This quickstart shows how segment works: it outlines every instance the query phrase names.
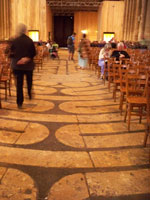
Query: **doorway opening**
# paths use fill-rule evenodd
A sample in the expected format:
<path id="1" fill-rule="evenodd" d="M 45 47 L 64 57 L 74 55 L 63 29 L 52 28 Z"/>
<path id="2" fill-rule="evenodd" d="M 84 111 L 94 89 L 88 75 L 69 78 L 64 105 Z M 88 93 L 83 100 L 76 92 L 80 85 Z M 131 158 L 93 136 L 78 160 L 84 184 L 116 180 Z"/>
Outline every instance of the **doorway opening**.
<path id="1" fill-rule="evenodd" d="M 69 35 L 72 35 L 74 27 L 74 16 L 54 16 L 54 40 L 58 45 L 59 43 L 59 47 L 67 47 L 67 39 Z"/>

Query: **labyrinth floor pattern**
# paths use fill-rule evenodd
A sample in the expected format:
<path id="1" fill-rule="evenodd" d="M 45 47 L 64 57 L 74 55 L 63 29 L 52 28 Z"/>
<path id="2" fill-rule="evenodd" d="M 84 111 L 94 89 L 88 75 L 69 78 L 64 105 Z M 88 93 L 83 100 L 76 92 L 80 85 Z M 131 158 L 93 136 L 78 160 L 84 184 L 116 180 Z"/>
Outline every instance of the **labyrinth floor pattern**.
<path id="1" fill-rule="evenodd" d="M 22 109 L 18 109 L 16 105 L 16 98 L 15 87 L 12 88 L 12 96 L 6 101 L 2 100 L 2 108 L 0 111 L 0 200 L 104 200 L 150 200 L 150 177 L 149 144 L 146 149 L 143 147 L 144 129 L 144 121 L 139 125 L 138 118 L 133 117 L 131 123 L 131 132 L 127 132 L 127 124 L 123 122 L 123 116 L 120 116 L 118 99 L 115 103 L 112 98 L 112 92 L 108 92 L 107 82 L 105 86 L 102 81 L 97 79 L 95 72 L 88 69 L 84 70 L 80 70 L 77 65 L 77 61 L 67 61 L 67 52 L 63 49 L 60 53 L 60 60 L 44 60 L 43 67 L 39 72 L 35 69 L 34 78 L 34 96 L 33 100 L 28 100 L 26 93 L 26 88 L 24 88 L 25 98 L 24 104 Z"/>

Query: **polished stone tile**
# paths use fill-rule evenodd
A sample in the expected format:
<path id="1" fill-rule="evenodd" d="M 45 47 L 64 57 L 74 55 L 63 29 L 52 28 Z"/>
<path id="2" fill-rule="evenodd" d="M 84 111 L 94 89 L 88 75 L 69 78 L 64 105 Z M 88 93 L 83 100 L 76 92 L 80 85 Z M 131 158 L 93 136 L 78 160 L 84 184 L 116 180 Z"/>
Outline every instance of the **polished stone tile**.
<path id="1" fill-rule="evenodd" d="M 18 148 L 6 147 L 2 147 L 1 145 L 0 150 L 1 154 L 0 155 L 0 161 L 4 163 L 14 164 L 30 166 L 36 166 L 48 168 L 48 167 L 65 168 L 93 168 L 92 163 L 88 154 L 89 153 L 84 152 L 64 151 L 49 151 L 35 150 Z"/>
<path id="2" fill-rule="evenodd" d="M 120 200 L 121 199 L 121 195 L 125 195 L 140 194 L 149 193 L 150 189 L 150 170 L 148 169 L 143 169 L 139 170 L 123 171 L 115 172 L 95 173 L 86 173 L 87 183 L 89 187 L 90 194 L 96 197 L 103 198 L 114 197 L 114 199 L 120 196 Z"/>
<path id="3" fill-rule="evenodd" d="M 134 148 L 136 149 L 123 149 L 107 151 L 96 151 L 90 152 L 91 157 L 95 167 L 98 168 L 107 168 L 122 167 L 133 166 L 137 166 L 148 165 L 149 163 L 149 149 L 139 148 L 140 149 Z"/>
<path id="4" fill-rule="evenodd" d="M 36 200 L 38 195 L 38 190 L 36 187 L 34 182 L 30 176 L 18 170 L 9 168 L 10 169 L 6 169 L 5 173 L 3 173 L 3 176 L 1 180 L 0 189 L 0 199 L 3 200 L 7 199 L 14 200 L 29 199 Z M 0 170 L 1 172 L 1 168 Z"/>
<path id="5" fill-rule="evenodd" d="M 84 175 L 82 174 L 75 174 L 73 175 L 72 175 L 64 177 L 52 186 L 52 187 L 49 192 L 48 199 L 49 200 L 82 200 L 87 198 L 88 197 L 89 197 L 88 191 Z"/>

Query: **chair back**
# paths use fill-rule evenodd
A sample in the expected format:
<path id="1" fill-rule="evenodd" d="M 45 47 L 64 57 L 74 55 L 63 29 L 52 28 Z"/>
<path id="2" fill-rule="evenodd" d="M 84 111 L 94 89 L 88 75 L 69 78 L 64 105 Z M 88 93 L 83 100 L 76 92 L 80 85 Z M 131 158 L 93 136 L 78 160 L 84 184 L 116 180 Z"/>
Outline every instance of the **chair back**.
<path id="1" fill-rule="evenodd" d="M 142 96 L 144 97 L 146 95 L 145 91 L 146 87 L 146 73 L 145 75 L 141 74 L 143 75 L 139 74 L 129 74 L 129 72 L 127 72 L 126 77 L 126 93 L 127 97 L 130 97 L 137 96 L 135 97 Z"/>
<path id="2" fill-rule="evenodd" d="M 146 95 L 147 109 L 146 108 L 147 112 L 147 124 L 148 122 L 150 127 L 150 73 L 147 72 L 147 77 L 146 90 Z"/>

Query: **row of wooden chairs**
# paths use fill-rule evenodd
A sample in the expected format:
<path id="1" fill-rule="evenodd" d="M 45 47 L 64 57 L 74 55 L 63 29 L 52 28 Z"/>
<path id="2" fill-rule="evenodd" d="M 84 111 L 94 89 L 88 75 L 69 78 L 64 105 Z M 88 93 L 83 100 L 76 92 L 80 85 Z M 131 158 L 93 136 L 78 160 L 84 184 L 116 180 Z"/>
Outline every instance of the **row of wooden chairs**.
<path id="1" fill-rule="evenodd" d="M 110 92 L 110 84 L 113 84 L 113 98 L 115 102 L 116 100 L 116 92 L 119 91 L 120 93 L 120 102 L 119 106 L 120 112 L 122 115 L 123 106 L 123 102 L 126 102 L 126 106 L 124 120 L 128 122 L 128 131 L 130 131 L 130 127 L 131 117 L 133 115 L 138 115 L 139 117 L 139 121 L 141 124 L 142 117 L 144 114 L 146 110 L 147 113 L 146 134 L 144 142 L 144 145 L 146 145 L 147 138 L 149 134 L 150 130 L 150 123 L 149 117 L 150 119 L 150 114 L 149 108 L 150 100 L 148 100 L 148 94 L 147 96 L 149 85 L 150 87 L 150 66 L 143 65 L 143 66 L 136 65 L 126 64 L 115 63 L 114 60 L 110 59 L 107 64 L 107 70 L 106 70 L 108 78 L 108 88 Z"/>
<path id="2" fill-rule="evenodd" d="M 34 62 L 36 67 L 38 71 L 38 73 L 41 68 L 42 70 L 43 61 L 44 47 L 42 46 L 36 46 L 36 56 L 34 58 Z"/>
<path id="3" fill-rule="evenodd" d="M 150 85 L 148 85 L 146 89 L 146 106 L 147 110 L 146 117 L 146 125 L 145 132 L 144 143 L 144 147 L 145 147 L 147 143 L 148 137 L 150 134 Z"/>
<path id="4" fill-rule="evenodd" d="M 1 90 L 4 90 L 5 92 L 5 100 L 7 100 L 8 94 L 8 92 L 10 97 L 11 95 L 11 84 L 12 72 L 10 66 L 10 64 L 8 63 L 1 63 L 0 66 L 0 108 L 2 108 L 1 97 Z"/>
<path id="5" fill-rule="evenodd" d="M 109 92 L 112 84 L 113 86 L 113 98 L 116 102 L 116 95 L 118 91 L 120 94 L 120 101 L 119 105 L 120 113 L 122 116 L 123 108 L 123 104 L 126 102 L 124 121 L 128 123 L 128 131 L 130 131 L 131 115 L 138 115 L 140 124 L 142 119 L 142 118 L 146 111 L 146 132 L 144 142 L 144 146 L 146 146 L 148 136 L 150 132 L 150 51 L 148 50 L 143 51 L 139 50 L 131 50 L 130 52 L 131 58 L 129 59 L 122 58 L 117 64 L 114 58 L 110 58 L 105 62 L 105 66 L 103 79 L 104 85 L 107 78 L 108 82 L 108 86 Z M 100 68 L 98 65 L 98 59 L 99 51 L 95 49 L 92 54 L 93 55 L 90 64 L 92 65 L 91 69 L 98 73 L 98 79 L 100 76 Z"/>

